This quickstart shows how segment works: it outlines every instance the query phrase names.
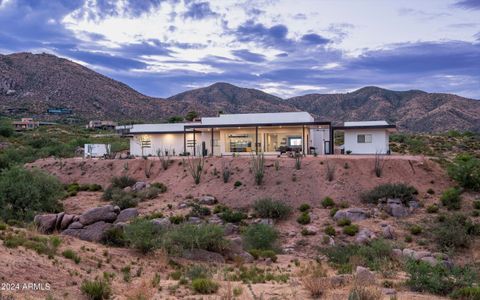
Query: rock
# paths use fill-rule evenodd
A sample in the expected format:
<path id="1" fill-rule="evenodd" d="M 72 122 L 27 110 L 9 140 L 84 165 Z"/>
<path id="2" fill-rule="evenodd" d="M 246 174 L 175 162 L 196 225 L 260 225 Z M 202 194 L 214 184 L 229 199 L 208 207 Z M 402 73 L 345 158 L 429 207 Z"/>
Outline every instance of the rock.
<path id="1" fill-rule="evenodd" d="M 235 225 L 231 223 L 226 223 L 224 227 L 224 233 L 226 236 L 234 234 L 239 232 L 239 226 Z"/>
<path id="2" fill-rule="evenodd" d="M 117 217 L 117 213 L 116 215 L 113 205 L 107 205 L 100 207 L 92 208 L 84 212 L 80 217 L 79 222 L 83 224 L 84 225 L 89 225 L 97 222 L 100 221 L 111 223 L 115 221 Z"/>
<path id="3" fill-rule="evenodd" d="M 359 266 L 357 266 L 355 274 L 357 282 L 362 285 L 370 285 L 375 283 L 375 276 L 373 272 L 372 272 L 367 268 Z"/>
<path id="4" fill-rule="evenodd" d="M 227 259 L 235 261 L 235 260 L 239 258 L 245 263 L 250 263 L 254 261 L 254 257 L 243 249 L 243 242 L 241 238 L 239 237 L 235 237 L 231 239 L 230 240 L 228 245 L 226 248 L 223 253 Z"/>
<path id="5" fill-rule="evenodd" d="M 347 284 L 351 281 L 352 277 L 350 274 L 343 274 L 339 275 L 336 275 L 331 277 L 330 280 L 331 285 L 335 288 L 341 287 L 346 285 Z"/>
<path id="6" fill-rule="evenodd" d="M 54 231 L 56 226 L 57 214 L 43 214 L 41 215 L 36 215 L 34 219 L 34 223 L 35 223 L 39 231 L 43 233 L 50 233 Z"/>
<path id="7" fill-rule="evenodd" d="M 409 212 L 408 208 L 404 206 L 400 199 L 387 199 L 387 200 L 386 204 L 384 208 L 386 212 L 390 215 L 394 217 L 403 217 L 408 216 Z"/>
<path id="8" fill-rule="evenodd" d="M 405 248 L 402 253 L 403 253 L 403 256 L 409 258 L 413 258 L 416 252 L 417 251 L 415 251 L 411 249 Z"/>
<path id="9" fill-rule="evenodd" d="M 68 227 L 68 229 L 80 229 L 84 227 L 82 223 L 78 222 L 75 222 L 71 223 Z"/>
<path id="10" fill-rule="evenodd" d="M 348 219 L 353 222 L 354 222 L 366 219 L 370 216 L 369 215 L 364 209 L 358 208 L 352 207 L 354 208 L 349 208 L 340 210 L 336 212 L 333 218 L 337 221 L 341 219 Z"/>
<path id="11" fill-rule="evenodd" d="M 366 243 L 376 238 L 376 235 L 371 231 L 368 229 L 364 228 L 360 230 L 356 237 L 356 242 L 359 243 Z"/>
<path id="12" fill-rule="evenodd" d="M 179 203 L 178 208 L 181 209 L 187 208 L 189 205 L 188 203 L 182 202 L 183 203 Z"/>
<path id="13" fill-rule="evenodd" d="M 187 223 L 192 224 L 200 224 L 204 221 L 201 218 L 197 217 L 190 216 L 187 221 Z"/>
<path id="14" fill-rule="evenodd" d="M 326 244 L 329 246 L 333 246 L 335 245 L 335 241 L 333 237 L 328 235 L 324 235 L 323 237 L 323 241 L 327 241 L 323 243 Z M 328 237 L 328 242 L 327 240 Z"/>
<path id="15" fill-rule="evenodd" d="M 308 225 L 304 227 L 305 231 L 306 231 L 307 235 L 314 235 L 318 233 L 318 229 L 314 226 L 312 225 Z"/>
<path id="16" fill-rule="evenodd" d="M 100 242 L 103 237 L 105 232 L 113 226 L 111 223 L 107 223 L 103 221 L 100 221 L 87 226 L 81 229 L 75 229 L 69 228 L 63 231 L 62 234 L 67 235 L 73 236 L 86 241 L 96 242 Z"/>
<path id="17" fill-rule="evenodd" d="M 151 221 L 155 226 L 159 230 L 167 228 L 171 226 L 171 222 L 170 222 L 169 218 L 163 217 L 165 218 L 160 218 L 152 219 Z"/>
<path id="18" fill-rule="evenodd" d="M 118 215 L 120 213 L 121 209 L 119 206 L 114 206 L 114 212 Z"/>
<path id="19" fill-rule="evenodd" d="M 396 238 L 396 234 L 394 229 L 393 226 L 389 225 L 387 225 L 382 228 L 382 234 L 385 239 L 394 239 Z"/>
<path id="20" fill-rule="evenodd" d="M 437 259 L 431 256 L 425 256 L 427 257 L 423 257 L 420 259 L 419 260 L 427 263 L 431 265 L 432 266 L 436 266 L 438 263 Z"/>
<path id="21" fill-rule="evenodd" d="M 55 228 L 56 230 L 60 230 L 61 224 L 62 221 L 65 214 L 64 212 L 61 212 L 57 214 L 56 222 L 55 224 Z"/>
<path id="22" fill-rule="evenodd" d="M 409 201 L 408 204 L 409 208 L 413 209 L 411 210 L 419 208 L 420 206 L 419 202 L 415 200 L 411 200 L 413 201 Z"/>
<path id="23" fill-rule="evenodd" d="M 132 187 L 132 191 L 139 191 L 143 189 L 147 188 L 147 183 L 142 181 L 138 181 L 140 182 L 136 182 Z"/>
<path id="24" fill-rule="evenodd" d="M 294 231 L 290 231 L 288 234 L 289 237 L 294 237 L 298 234 Z"/>
<path id="25" fill-rule="evenodd" d="M 224 222 L 218 215 L 214 215 L 212 216 L 208 219 L 208 223 L 213 224 L 219 225 L 223 225 L 224 223 Z"/>
<path id="26" fill-rule="evenodd" d="M 198 197 L 194 200 L 199 203 L 197 204 L 204 205 L 213 205 L 217 203 L 217 202 L 216 198 L 212 196 L 207 196 L 207 195 L 205 196 Z"/>
<path id="27" fill-rule="evenodd" d="M 389 288 L 382 288 L 382 292 L 384 295 L 391 296 L 395 296 L 397 292 L 396 291 L 395 289 Z"/>
<path id="28" fill-rule="evenodd" d="M 114 223 L 125 222 L 126 222 L 138 216 L 139 214 L 137 208 L 128 208 L 123 210 L 122 209 L 118 215 Z"/>
<path id="29" fill-rule="evenodd" d="M 66 229 L 73 221 L 73 220 L 75 217 L 74 215 L 66 214 L 64 214 L 64 215 L 61 222 L 59 229 L 62 230 Z"/>
<path id="30" fill-rule="evenodd" d="M 188 250 L 184 251 L 182 256 L 187 259 L 197 261 L 202 261 L 212 263 L 225 263 L 225 259 L 224 258 L 221 254 L 214 252 L 204 250 L 200 249 L 191 249 L 193 250 Z"/>
<path id="31" fill-rule="evenodd" d="M 392 252 L 393 256 L 397 258 L 397 259 L 401 259 L 403 257 L 403 253 L 401 249 L 392 249 Z"/>
<path id="32" fill-rule="evenodd" d="M 122 222 L 117 222 L 113 224 L 113 228 L 118 229 L 123 229 L 129 224 Z"/>
<path id="33" fill-rule="evenodd" d="M 419 260 L 425 257 L 433 257 L 431 252 L 427 251 L 417 251 L 413 254 L 413 258 L 416 260 Z"/>
<path id="34" fill-rule="evenodd" d="M 127 187 L 123 188 L 123 191 L 127 193 L 129 193 L 133 192 L 133 191 L 132 187 Z"/>
<path id="35" fill-rule="evenodd" d="M 261 219 L 256 219 L 254 223 L 259 224 L 269 225 L 273 226 L 274 224 L 274 220 L 269 218 L 263 218 Z"/>
<path id="36" fill-rule="evenodd" d="M 127 159 L 128 157 L 129 156 L 125 153 L 121 153 L 120 155 L 120 159 Z"/>

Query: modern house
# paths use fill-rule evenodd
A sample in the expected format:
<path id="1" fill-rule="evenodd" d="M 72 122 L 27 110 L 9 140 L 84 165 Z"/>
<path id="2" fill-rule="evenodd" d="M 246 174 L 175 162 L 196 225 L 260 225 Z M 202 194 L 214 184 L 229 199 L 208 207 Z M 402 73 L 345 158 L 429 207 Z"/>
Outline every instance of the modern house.
<path id="1" fill-rule="evenodd" d="M 118 124 L 117 122 L 106 120 L 91 120 L 86 126 L 87 129 L 106 129 L 104 130 L 111 129 L 115 129 Z"/>
<path id="2" fill-rule="evenodd" d="M 328 122 L 315 121 L 313 117 L 307 112 L 282 112 L 279 113 L 225 114 L 215 117 L 209 117 L 201 118 L 200 122 L 159 124 L 141 124 L 128 126 L 130 141 L 130 154 L 137 156 L 153 156 L 166 152 L 172 155 L 223 155 L 260 153 L 277 155 L 282 153 L 325 154 L 332 154 L 334 149 L 331 139 L 334 135 L 335 128 Z M 353 127 L 347 130 L 342 127 L 337 128 L 356 134 Z M 388 139 L 388 133 L 386 129 L 378 128 L 384 131 L 384 139 Z M 382 149 L 375 149 L 369 153 L 376 153 Z M 366 151 L 358 149 L 352 149 L 359 153 Z M 126 128 L 119 126 L 117 130 L 125 130 Z M 383 150 L 385 144 L 381 144 Z"/>
<path id="3" fill-rule="evenodd" d="M 15 130 L 18 131 L 32 130 L 39 127 L 40 126 L 40 122 L 36 121 L 35 122 L 33 118 L 21 118 L 21 120 L 19 121 L 13 121 L 12 124 Z"/>

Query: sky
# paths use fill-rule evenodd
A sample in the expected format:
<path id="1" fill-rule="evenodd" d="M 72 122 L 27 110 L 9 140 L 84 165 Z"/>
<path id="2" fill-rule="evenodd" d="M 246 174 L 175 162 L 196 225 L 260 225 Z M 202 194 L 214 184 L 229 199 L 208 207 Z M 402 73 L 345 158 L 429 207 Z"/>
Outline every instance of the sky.
<path id="1" fill-rule="evenodd" d="M 452 93 L 471 98 L 480 99 L 480 0 L 237 0 L 117 0 L 0 0 L 0 53 L 7 54 L 17 52 L 49 53 L 72 60 L 105 75 L 120 81 L 149 96 L 166 97 L 191 89 L 205 86 L 218 82 L 228 82 L 242 87 L 255 88 L 286 98 L 311 93 L 330 93 L 349 92 L 365 86 L 376 86 L 396 90 L 418 89 L 427 91 Z"/>

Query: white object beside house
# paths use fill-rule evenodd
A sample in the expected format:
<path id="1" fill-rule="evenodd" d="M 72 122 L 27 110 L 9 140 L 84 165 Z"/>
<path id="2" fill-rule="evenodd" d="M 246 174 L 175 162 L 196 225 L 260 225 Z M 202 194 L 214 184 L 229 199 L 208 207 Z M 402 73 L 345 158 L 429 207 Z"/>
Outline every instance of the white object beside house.
<path id="1" fill-rule="evenodd" d="M 344 131 L 344 150 L 346 154 L 390 154 L 389 143 L 389 135 L 396 130 L 395 125 L 390 125 L 385 121 L 361 121 L 359 122 L 344 122 L 344 127 L 338 127 L 335 129 L 340 129 Z"/>
<path id="2" fill-rule="evenodd" d="M 92 158 L 103 157 L 107 154 L 110 153 L 111 145 L 109 144 L 85 144 L 84 147 L 84 157 L 87 158 Z"/>

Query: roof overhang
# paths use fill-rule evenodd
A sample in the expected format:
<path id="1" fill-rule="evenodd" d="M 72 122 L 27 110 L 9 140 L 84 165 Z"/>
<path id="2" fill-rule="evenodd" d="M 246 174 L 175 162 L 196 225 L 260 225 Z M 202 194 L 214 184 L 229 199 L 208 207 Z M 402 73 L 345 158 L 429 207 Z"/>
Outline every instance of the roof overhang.
<path id="1" fill-rule="evenodd" d="M 361 126 L 335 126 L 334 125 L 333 130 L 355 130 L 359 129 L 363 130 L 370 129 L 385 129 L 389 131 L 396 131 L 396 125 L 363 125 L 365 126 L 359 125 Z"/>
<path id="2" fill-rule="evenodd" d="M 332 122 L 317 122 L 302 122 L 268 123 L 258 123 L 236 124 L 212 124 L 190 125 L 186 125 L 184 129 L 189 129 L 210 128 L 223 128 L 246 127 L 263 127 L 286 126 L 312 126 L 325 125 L 330 126 Z"/>

